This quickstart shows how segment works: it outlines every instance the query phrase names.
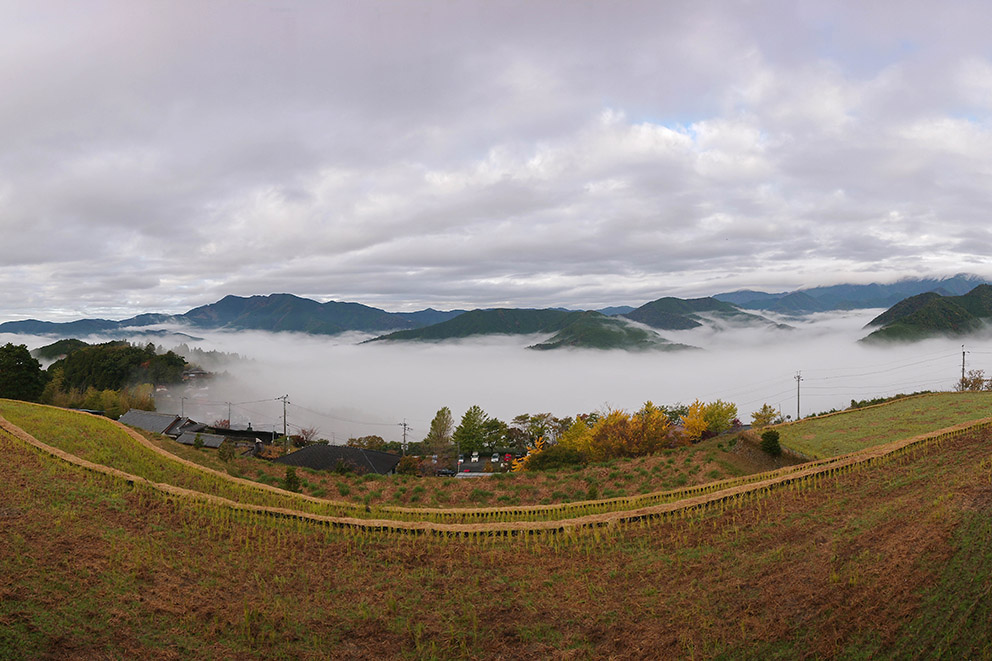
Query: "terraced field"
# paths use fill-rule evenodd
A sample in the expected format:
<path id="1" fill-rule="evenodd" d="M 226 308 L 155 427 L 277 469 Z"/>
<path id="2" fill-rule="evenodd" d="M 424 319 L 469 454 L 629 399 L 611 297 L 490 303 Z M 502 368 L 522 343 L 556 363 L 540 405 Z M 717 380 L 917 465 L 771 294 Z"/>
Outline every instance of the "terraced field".
<path id="1" fill-rule="evenodd" d="M 992 522 L 992 447 L 986 423 L 965 420 L 945 432 L 918 434 L 847 456 L 685 492 L 598 501 L 512 509 L 493 514 L 441 514 L 433 508 L 380 508 L 364 517 L 349 504 L 323 503 L 181 463 L 104 420 L 0 400 L 0 415 L 17 426 L 0 433 L 0 496 L 0 658 L 604 658 L 794 658 L 808 656 L 848 658 L 988 658 L 992 652 Z M 128 475 L 86 465 L 58 453 L 70 449 Z"/>

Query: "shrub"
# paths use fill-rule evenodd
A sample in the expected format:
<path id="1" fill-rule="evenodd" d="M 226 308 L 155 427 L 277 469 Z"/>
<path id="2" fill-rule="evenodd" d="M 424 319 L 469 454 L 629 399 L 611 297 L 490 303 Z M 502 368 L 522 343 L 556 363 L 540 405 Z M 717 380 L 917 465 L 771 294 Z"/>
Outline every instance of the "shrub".
<path id="1" fill-rule="evenodd" d="M 548 447 L 541 452 L 531 456 L 527 466 L 528 470 L 546 470 L 559 468 L 570 465 L 584 464 L 585 460 L 582 454 L 577 450 L 559 445 L 554 445 Z"/>
<path id="2" fill-rule="evenodd" d="M 300 488 L 300 480 L 296 473 L 295 467 L 287 465 L 284 479 L 283 480 L 283 488 L 289 491 L 297 492 Z"/>
<path id="3" fill-rule="evenodd" d="M 222 442 L 218 449 L 218 456 L 222 461 L 227 462 L 231 461 L 235 456 L 234 444 L 229 439 Z"/>
<path id="4" fill-rule="evenodd" d="M 779 441 L 780 435 L 777 430 L 767 430 L 761 434 L 761 449 L 770 455 L 776 457 L 780 456 L 782 453 L 781 447 Z"/>
<path id="5" fill-rule="evenodd" d="M 411 455 L 404 455 L 397 465 L 396 470 L 397 473 L 403 475 L 420 475 L 419 466 L 419 460 L 415 457 Z"/>

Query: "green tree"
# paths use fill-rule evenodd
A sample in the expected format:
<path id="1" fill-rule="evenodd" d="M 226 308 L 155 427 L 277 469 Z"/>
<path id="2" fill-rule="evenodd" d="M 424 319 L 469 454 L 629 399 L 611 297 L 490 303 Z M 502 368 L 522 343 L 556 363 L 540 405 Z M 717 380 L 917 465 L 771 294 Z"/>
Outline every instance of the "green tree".
<path id="1" fill-rule="evenodd" d="M 762 428 L 774 423 L 781 418 L 781 412 L 765 402 L 760 410 L 755 411 L 751 414 L 752 422 L 752 426 L 756 429 Z"/>
<path id="2" fill-rule="evenodd" d="M 352 447 L 380 451 L 385 451 L 386 446 L 386 442 L 381 436 L 375 435 L 370 435 L 356 438 L 349 438 L 346 443 L 347 446 Z"/>
<path id="3" fill-rule="evenodd" d="M 31 401 L 38 401 L 41 396 L 46 384 L 46 376 L 37 360 L 33 358 L 25 345 L 15 345 L 8 343 L 0 348 L 0 398 L 4 398 Z"/>
<path id="4" fill-rule="evenodd" d="M 703 416 L 707 423 L 707 430 L 710 434 L 717 435 L 729 430 L 732 426 L 737 415 L 737 408 L 735 404 L 726 402 L 718 399 L 715 401 L 705 405 Z"/>
<path id="5" fill-rule="evenodd" d="M 430 429 L 423 441 L 423 445 L 427 452 L 431 454 L 442 454 L 452 442 L 453 420 L 451 412 L 449 408 L 445 406 L 438 410 L 430 425 Z"/>
<path id="6" fill-rule="evenodd" d="M 288 491 L 297 492 L 300 488 L 300 480 L 296 473 L 295 467 L 287 465 L 284 479 L 283 480 L 283 488 Z"/>
<path id="7" fill-rule="evenodd" d="M 487 418 L 482 426 L 482 443 L 484 451 L 491 452 L 505 448 L 506 444 L 506 435 L 509 427 L 503 422 L 496 418 Z"/>
<path id="8" fill-rule="evenodd" d="M 777 430 L 767 430 L 761 434 L 761 449 L 770 455 L 776 457 L 780 456 L 782 452 L 779 440 L 781 436 Z"/>
<path id="9" fill-rule="evenodd" d="M 480 406 L 473 405 L 466 411 L 452 436 L 461 453 L 466 453 L 482 451 L 484 447 L 485 435 L 484 425 L 487 420 L 487 416 Z"/>

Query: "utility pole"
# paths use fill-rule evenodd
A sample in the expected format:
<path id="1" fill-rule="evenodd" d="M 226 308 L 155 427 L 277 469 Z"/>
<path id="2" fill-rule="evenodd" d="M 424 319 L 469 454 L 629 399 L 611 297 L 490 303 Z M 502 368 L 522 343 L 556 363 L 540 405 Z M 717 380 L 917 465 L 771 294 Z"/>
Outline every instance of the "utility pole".
<path id="1" fill-rule="evenodd" d="M 797 371 L 796 377 L 794 377 L 797 383 L 797 414 L 796 418 L 797 422 L 801 418 L 800 411 L 800 384 L 802 380 L 801 371 Z"/>
<path id="2" fill-rule="evenodd" d="M 182 398 L 181 396 L 181 416 L 185 418 L 184 411 L 184 404 L 187 397 L 183 396 Z"/>
<path id="3" fill-rule="evenodd" d="M 406 419 L 401 423 L 396 423 L 403 428 L 403 440 L 402 442 L 403 454 L 405 457 L 407 450 L 407 433 L 412 428 L 407 424 Z"/>
<path id="4" fill-rule="evenodd" d="M 962 353 L 961 376 L 961 386 L 964 387 L 965 380 L 966 376 L 966 362 L 965 364 L 966 356 L 965 346 L 966 345 L 962 344 Z"/>
<path id="5" fill-rule="evenodd" d="M 288 436 L 287 413 L 287 405 L 288 395 L 284 395 L 275 399 L 282 400 L 283 406 L 283 429 L 284 445 L 288 450 Z"/>
<path id="6" fill-rule="evenodd" d="M 230 429 L 232 425 L 231 416 L 231 411 L 232 403 L 230 402 L 226 402 L 228 406 L 228 416 L 227 420 L 228 422 L 228 426 Z"/>

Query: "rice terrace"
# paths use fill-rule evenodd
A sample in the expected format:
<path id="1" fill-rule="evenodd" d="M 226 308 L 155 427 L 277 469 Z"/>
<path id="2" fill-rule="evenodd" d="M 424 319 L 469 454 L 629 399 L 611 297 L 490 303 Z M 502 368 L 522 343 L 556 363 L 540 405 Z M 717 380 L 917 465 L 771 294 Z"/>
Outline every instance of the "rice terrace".
<path id="1" fill-rule="evenodd" d="M 622 465 L 554 470 L 516 493 L 513 476 L 492 483 L 483 499 L 469 481 L 388 476 L 380 480 L 318 483 L 298 494 L 224 468 L 212 451 L 196 452 L 90 414 L 0 399 L 2 571 L 0 575 L 0 658 L 61 658 L 644 658 L 910 658 L 989 659 L 992 651 L 992 392 L 964 392 L 923 395 L 779 426 L 782 444 L 812 460 L 751 467 L 724 443 L 686 448 Z"/>

